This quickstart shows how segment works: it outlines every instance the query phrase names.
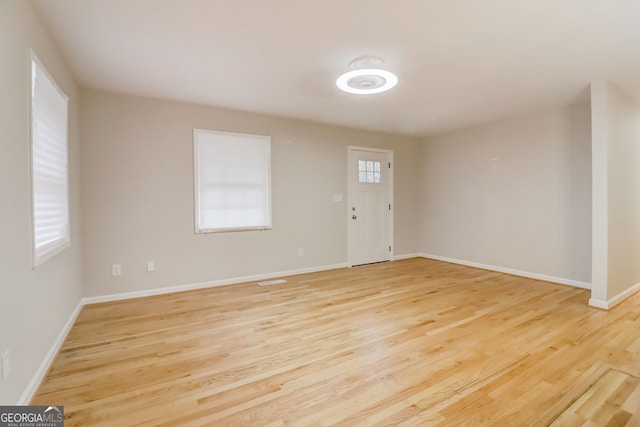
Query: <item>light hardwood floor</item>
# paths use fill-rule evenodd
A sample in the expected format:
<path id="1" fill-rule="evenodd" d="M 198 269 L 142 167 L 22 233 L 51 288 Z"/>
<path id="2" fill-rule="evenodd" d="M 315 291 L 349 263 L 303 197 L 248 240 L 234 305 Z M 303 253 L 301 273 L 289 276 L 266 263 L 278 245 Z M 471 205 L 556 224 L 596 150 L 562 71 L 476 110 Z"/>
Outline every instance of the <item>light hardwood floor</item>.
<path id="1" fill-rule="evenodd" d="M 592 425 L 615 426 L 640 426 L 640 379 L 615 369 L 608 369 L 600 379 L 559 417 L 552 423 L 554 427 Z"/>
<path id="2" fill-rule="evenodd" d="M 640 375 L 640 295 L 633 296 L 609 312 L 587 307 L 589 291 L 425 259 L 406 260 L 289 277 L 288 283 L 264 287 L 251 283 L 87 306 L 82 311 L 32 403 L 65 405 L 67 426 L 200 425 L 274 426 L 293 425 L 449 425 L 548 425 L 567 410 L 613 366 L 631 374 Z"/>

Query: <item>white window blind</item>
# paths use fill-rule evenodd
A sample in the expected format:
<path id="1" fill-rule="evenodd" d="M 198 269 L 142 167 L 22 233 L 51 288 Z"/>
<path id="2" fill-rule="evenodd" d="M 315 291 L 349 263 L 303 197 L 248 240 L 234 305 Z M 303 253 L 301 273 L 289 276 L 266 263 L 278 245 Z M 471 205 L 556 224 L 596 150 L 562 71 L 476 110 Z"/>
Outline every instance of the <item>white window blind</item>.
<path id="1" fill-rule="evenodd" d="M 200 233 L 230 231 L 271 229 L 270 154 L 271 141 L 269 136 L 251 135 L 220 132 L 198 129 L 194 129 L 195 224 L 195 232 Z"/>
<path id="2" fill-rule="evenodd" d="M 68 197 L 68 144 L 67 140 L 68 110 L 68 98 L 59 88 L 36 57 L 32 53 L 31 130 L 32 213 L 33 223 L 34 266 L 39 265 L 70 245 Z"/>

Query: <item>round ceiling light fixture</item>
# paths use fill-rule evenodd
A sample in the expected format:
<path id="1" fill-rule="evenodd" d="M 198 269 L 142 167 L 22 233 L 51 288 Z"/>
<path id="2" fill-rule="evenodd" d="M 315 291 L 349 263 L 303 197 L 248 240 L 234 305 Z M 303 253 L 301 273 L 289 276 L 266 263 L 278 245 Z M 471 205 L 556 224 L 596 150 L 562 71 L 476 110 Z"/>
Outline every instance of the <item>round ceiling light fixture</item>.
<path id="1" fill-rule="evenodd" d="M 341 75 L 336 81 L 337 87 L 343 91 L 354 94 L 373 94 L 388 91 L 397 85 L 398 79 L 396 75 L 378 67 L 385 62 L 380 58 L 369 56 L 364 56 L 358 58 L 350 63 L 352 70 Z"/>

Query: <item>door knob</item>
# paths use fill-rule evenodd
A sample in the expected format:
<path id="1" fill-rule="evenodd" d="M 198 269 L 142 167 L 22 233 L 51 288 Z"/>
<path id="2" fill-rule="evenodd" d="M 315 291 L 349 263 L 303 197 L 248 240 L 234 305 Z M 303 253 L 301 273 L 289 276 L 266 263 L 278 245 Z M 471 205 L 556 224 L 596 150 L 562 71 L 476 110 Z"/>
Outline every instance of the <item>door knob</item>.
<path id="1" fill-rule="evenodd" d="M 352 215 L 352 219 L 355 220 L 357 219 L 357 216 L 356 215 Z"/>

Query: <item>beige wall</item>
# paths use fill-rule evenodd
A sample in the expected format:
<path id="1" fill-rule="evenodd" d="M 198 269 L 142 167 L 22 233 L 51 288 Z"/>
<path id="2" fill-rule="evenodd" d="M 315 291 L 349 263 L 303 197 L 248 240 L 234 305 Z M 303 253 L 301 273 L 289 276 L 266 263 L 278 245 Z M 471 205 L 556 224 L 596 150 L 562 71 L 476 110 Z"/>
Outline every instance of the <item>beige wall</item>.
<path id="1" fill-rule="evenodd" d="M 461 130 L 425 139 L 422 148 L 421 209 L 421 253 L 581 282 L 590 282 L 591 268 L 591 177 L 590 106 L 584 103 Z"/>
<path id="2" fill-rule="evenodd" d="M 417 252 L 417 177 L 419 141 L 411 138 L 361 131 L 196 105 L 128 96 L 92 90 L 82 90 L 82 187 L 83 203 L 85 296 L 98 296 L 301 269 L 347 263 L 347 145 L 353 145 L 393 149 L 395 156 L 395 256 Z M 194 234 L 192 128 L 272 135 L 273 229 L 269 231 L 206 234 Z M 122 277 L 111 277 L 111 264 L 122 264 Z M 147 260 L 156 261 L 156 272 L 146 273 Z M 333 194 L 343 194 L 344 202 L 332 202 Z M 298 247 L 304 248 L 304 257 L 297 257 Z"/>
<path id="3" fill-rule="evenodd" d="M 28 1 L 0 0 L 0 274 L 0 353 L 10 349 L 11 372 L 7 382 L 0 381 L 0 404 L 16 404 L 79 302 L 81 295 L 81 277 L 79 187 L 78 91 L 58 52 L 39 22 Z M 34 49 L 39 58 L 70 99 L 70 163 L 71 247 L 34 270 L 31 267 L 31 237 L 29 163 L 29 130 L 30 48 Z"/>
<path id="4" fill-rule="evenodd" d="M 592 298 L 598 305 L 611 304 L 640 282 L 640 211 L 640 103 L 611 83 L 600 81 L 592 83 L 592 94 L 594 157 L 593 174 L 594 179 L 593 231 L 594 239 L 593 270 L 594 282 Z"/>

